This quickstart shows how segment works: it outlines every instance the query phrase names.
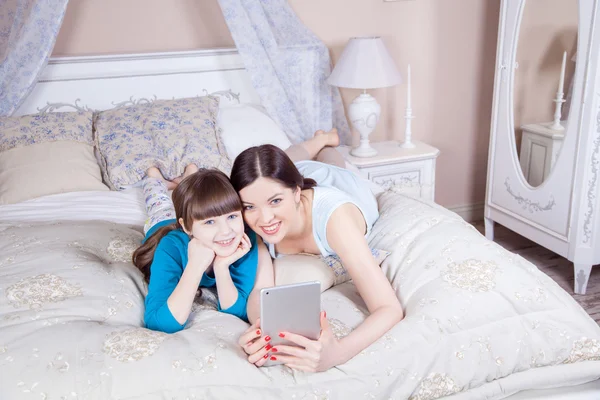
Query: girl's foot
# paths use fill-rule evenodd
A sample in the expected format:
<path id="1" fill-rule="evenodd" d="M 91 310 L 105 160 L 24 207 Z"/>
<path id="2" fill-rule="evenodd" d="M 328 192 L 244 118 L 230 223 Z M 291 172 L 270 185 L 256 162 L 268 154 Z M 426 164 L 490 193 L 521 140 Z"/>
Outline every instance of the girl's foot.
<path id="1" fill-rule="evenodd" d="M 323 137 L 325 141 L 325 146 L 335 147 L 339 146 L 340 142 L 338 132 L 336 128 L 332 128 L 330 131 L 326 132 L 322 131 L 324 130 L 319 130 L 315 133 L 314 137 Z"/>
<path id="2" fill-rule="evenodd" d="M 149 178 L 150 177 L 162 180 L 165 184 L 168 190 L 174 190 L 177 185 L 178 184 L 172 181 L 166 180 L 158 168 L 154 167 L 150 167 L 147 171 L 146 174 Z"/>
<path id="3" fill-rule="evenodd" d="M 188 164 L 184 170 L 184 174 L 183 175 L 173 179 L 173 182 L 179 184 L 182 180 L 188 176 L 193 174 L 198 171 L 199 168 L 194 164 Z"/>
<path id="4" fill-rule="evenodd" d="M 183 178 L 184 178 L 197 172 L 200 169 L 194 164 L 191 164 L 187 165 L 184 171 Z"/>

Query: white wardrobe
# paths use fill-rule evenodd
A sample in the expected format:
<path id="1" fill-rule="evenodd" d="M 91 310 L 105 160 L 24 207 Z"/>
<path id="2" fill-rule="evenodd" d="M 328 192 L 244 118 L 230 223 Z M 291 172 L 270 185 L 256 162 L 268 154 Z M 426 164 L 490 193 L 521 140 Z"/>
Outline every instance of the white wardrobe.
<path id="1" fill-rule="evenodd" d="M 552 124 L 552 118 L 540 121 L 515 121 L 515 116 L 524 114 L 522 90 L 515 87 L 515 79 L 520 89 L 527 78 L 536 84 L 540 91 L 542 75 L 533 78 L 524 76 L 524 62 L 518 58 L 527 58 L 531 53 L 518 52 L 519 44 L 535 36 L 521 30 L 524 14 L 535 0 L 502 0 L 498 36 L 485 211 L 486 237 L 493 239 L 496 222 L 565 257 L 573 263 L 575 275 L 574 292 L 580 294 L 585 293 L 592 266 L 600 263 L 600 72 L 599 60 L 600 50 L 600 0 L 572 0 L 577 22 L 573 40 L 576 49 L 564 49 L 577 55 L 566 65 L 572 68 L 574 74 L 565 78 L 573 82 L 568 120 L 562 121 L 564 141 L 550 172 L 537 187 L 531 186 L 524 177 L 519 157 L 520 125 L 528 123 Z M 531 47 L 533 53 L 540 48 L 546 51 L 544 60 L 553 67 L 540 70 L 540 74 L 557 72 L 553 92 L 560 92 L 559 74 L 564 44 L 557 38 L 544 49 L 542 45 Z M 547 101 L 549 109 L 554 109 L 553 97 L 538 97 L 539 101 Z M 527 66 L 530 73 L 536 64 L 530 62 Z M 542 155 L 546 149 L 540 147 L 535 149 Z M 555 57 L 557 50 L 560 58 Z M 569 86 L 565 83 L 565 92 Z"/>

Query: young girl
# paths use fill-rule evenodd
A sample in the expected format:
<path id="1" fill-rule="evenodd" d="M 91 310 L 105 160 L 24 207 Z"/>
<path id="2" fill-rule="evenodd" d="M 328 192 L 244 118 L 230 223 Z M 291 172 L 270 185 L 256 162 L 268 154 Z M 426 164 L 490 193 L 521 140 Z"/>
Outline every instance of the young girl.
<path id="1" fill-rule="evenodd" d="M 144 196 L 149 217 L 144 228 L 145 235 L 144 244 L 133 253 L 133 262 L 143 273 L 149 283 L 144 319 L 147 328 L 172 333 L 184 329 L 199 287 L 217 287 L 218 309 L 252 323 L 259 317 L 259 293 L 261 288 L 274 285 L 273 270 L 270 256 L 261 239 L 251 230 L 246 233 L 242 215 L 242 204 L 226 175 L 219 171 L 203 169 L 191 165 L 186 168 L 183 180 L 166 181 L 158 169 L 150 168 L 143 183 Z M 168 186 L 175 188 L 171 199 L 168 194 Z"/>

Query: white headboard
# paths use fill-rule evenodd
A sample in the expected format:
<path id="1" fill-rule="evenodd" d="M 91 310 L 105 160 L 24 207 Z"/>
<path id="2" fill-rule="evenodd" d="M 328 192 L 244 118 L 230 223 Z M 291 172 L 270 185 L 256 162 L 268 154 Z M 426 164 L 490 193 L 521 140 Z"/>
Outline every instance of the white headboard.
<path id="1" fill-rule="evenodd" d="M 261 103 L 253 88 L 240 56 L 235 48 L 224 48 L 198 51 L 100 56 L 52 58 L 42 73 L 38 82 L 15 115 L 33 114 L 42 111 L 70 111 L 74 108 L 79 109 L 104 110 L 121 105 L 157 99 L 166 99 L 198 96 L 208 93 L 230 91 L 236 96 L 229 96 L 230 101 L 234 99 L 244 103 Z"/>

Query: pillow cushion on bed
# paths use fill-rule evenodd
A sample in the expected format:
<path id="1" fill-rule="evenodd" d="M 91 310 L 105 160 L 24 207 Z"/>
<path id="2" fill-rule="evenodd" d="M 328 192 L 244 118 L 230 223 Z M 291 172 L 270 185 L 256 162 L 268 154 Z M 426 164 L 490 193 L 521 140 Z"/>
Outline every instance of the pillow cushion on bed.
<path id="1" fill-rule="evenodd" d="M 322 259 L 325 264 L 332 270 L 335 276 L 334 281 L 334 285 L 340 284 L 351 280 L 351 278 L 347 271 L 344 267 L 340 259 L 337 255 L 330 255 L 332 256 L 323 257 Z M 373 248 L 372 247 L 371 252 L 378 266 L 380 266 L 390 253 L 390 252 L 379 249 Z"/>
<path id="2" fill-rule="evenodd" d="M 299 254 L 297 255 L 287 255 L 273 260 L 275 279 L 276 286 L 286 285 L 305 282 L 316 281 L 320 282 L 321 286 L 321 293 L 334 285 L 334 280 L 335 276 L 333 272 L 322 260 L 320 256 L 305 254 Z"/>
<path id="3" fill-rule="evenodd" d="M 233 105 L 221 106 L 219 110 L 218 122 L 225 147 L 229 157 L 233 160 L 244 150 L 251 147 L 266 144 L 272 144 L 284 150 L 291 146 L 291 142 L 274 120 L 269 117 L 262 106 L 250 103 Z"/>
<path id="4" fill-rule="evenodd" d="M 169 100 L 161 100 L 103 111 L 98 114 L 95 123 L 96 138 L 100 154 L 102 171 L 106 182 L 114 189 L 121 189 L 139 182 L 145 175 L 146 170 L 152 166 L 157 166 L 168 180 L 182 175 L 186 165 L 193 163 L 200 167 L 217 168 L 227 173 L 231 170 L 231 163 L 224 148 L 216 122 L 216 117 L 219 105 L 219 98 L 211 96 L 198 97 Z"/>
<path id="5" fill-rule="evenodd" d="M 102 182 L 100 169 L 94 156 L 92 129 L 92 112 L 65 112 L 61 113 L 46 113 L 15 117 L 0 117 L 0 204 L 10 204 L 47 195 L 69 192 L 80 191 L 109 190 Z"/>
<path id="6" fill-rule="evenodd" d="M 319 281 L 321 285 L 321 293 L 331 287 L 351 280 L 339 257 L 335 255 L 325 257 L 308 254 L 299 254 L 297 255 L 288 255 L 274 259 L 275 279 L 277 286 L 312 281 Z M 390 253 L 386 251 L 378 249 L 370 249 L 376 261 L 377 265 L 381 265 Z"/>

